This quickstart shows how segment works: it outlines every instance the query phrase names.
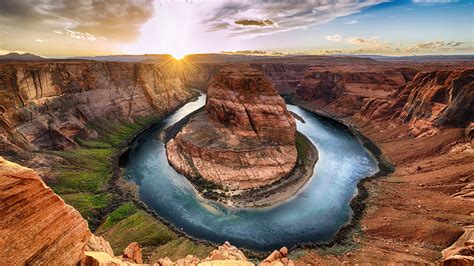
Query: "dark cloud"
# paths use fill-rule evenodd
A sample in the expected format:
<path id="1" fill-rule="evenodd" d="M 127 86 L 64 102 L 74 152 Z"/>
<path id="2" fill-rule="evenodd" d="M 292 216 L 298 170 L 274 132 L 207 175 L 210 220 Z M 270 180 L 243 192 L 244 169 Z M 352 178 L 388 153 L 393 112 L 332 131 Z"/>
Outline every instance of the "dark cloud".
<path id="1" fill-rule="evenodd" d="M 269 19 L 263 20 L 259 20 L 241 19 L 243 20 L 239 20 L 235 21 L 235 24 L 245 26 L 256 26 L 260 27 L 271 26 L 275 25 L 273 21 Z"/>
<path id="2" fill-rule="evenodd" d="M 21 27 L 25 29 L 42 27 L 51 31 L 65 29 L 97 35 L 104 36 L 109 39 L 124 40 L 131 40 L 137 37 L 141 26 L 153 16 L 153 2 L 150 0 L 0 0 L 0 22 L 5 25 L 10 25 L 13 27 Z"/>
<path id="3" fill-rule="evenodd" d="M 297 29 L 328 22 L 339 17 L 347 16 L 361 11 L 366 8 L 386 1 L 384 0 L 347 0 L 343 1 L 327 0 L 295 0 L 291 1 L 283 0 L 249 0 L 240 2 L 230 1 L 223 1 L 204 22 L 211 31 L 222 30 L 227 30 L 232 36 L 239 35 L 243 35 L 254 36 Z M 260 22 L 267 20 L 272 21 L 272 25 L 264 25 L 268 27 L 262 27 Z M 246 26 L 259 26 L 261 27 L 242 27 L 242 21 L 248 22 L 254 25 L 243 25 Z"/>
<path id="4" fill-rule="evenodd" d="M 460 46 L 461 45 L 465 43 L 463 42 L 458 42 L 450 41 L 452 42 L 448 42 L 447 45 L 447 46 L 456 47 Z"/>

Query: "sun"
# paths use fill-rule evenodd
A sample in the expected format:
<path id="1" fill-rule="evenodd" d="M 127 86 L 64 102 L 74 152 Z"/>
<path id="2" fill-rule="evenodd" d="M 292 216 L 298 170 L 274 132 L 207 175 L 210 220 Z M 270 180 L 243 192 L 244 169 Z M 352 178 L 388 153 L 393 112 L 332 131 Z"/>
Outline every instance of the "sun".
<path id="1" fill-rule="evenodd" d="M 175 51 L 177 52 L 174 52 L 170 53 L 173 58 L 177 60 L 180 60 L 184 58 L 184 56 L 185 58 L 187 54 L 183 52 Z"/>

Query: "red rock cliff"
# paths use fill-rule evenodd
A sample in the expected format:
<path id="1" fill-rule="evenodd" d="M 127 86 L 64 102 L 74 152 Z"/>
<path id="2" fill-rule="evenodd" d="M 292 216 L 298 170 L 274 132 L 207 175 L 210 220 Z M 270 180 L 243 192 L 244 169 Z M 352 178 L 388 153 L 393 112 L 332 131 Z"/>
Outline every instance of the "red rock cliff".
<path id="1" fill-rule="evenodd" d="M 285 102 L 278 94 L 278 92 L 273 88 L 271 83 L 260 71 L 247 67 L 232 68 L 226 67 L 221 70 L 214 78 L 209 87 L 207 93 L 206 111 L 210 117 L 231 128 L 237 129 L 236 133 L 247 135 L 257 135 L 262 142 L 271 142 L 279 144 L 294 144 L 295 140 L 296 124 L 291 114 L 287 111 Z"/>
<path id="2" fill-rule="evenodd" d="M 414 79 L 406 85 L 401 87 L 386 100 L 367 99 L 358 116 L 367 119 L 378 119 L 397 121 L 408 124 L 413 133 L 417 136 L 424 134 L 430 135 L 436 133 L 438 127 L 448 126 L 459 127 L 464 127 L 468 126 L 469 122 L 474 120 L 474 69 L 467 70 L 423 72 L 416 75 Z"/>
<path id="3" fill-rule="evenodd" d="M 84 61 L 4 63 L 0 65 L 0 147 L 3 151 L 19 149 L 33 150 L 44 149 L 65 149 L 77 146 L 73 138 L 79 134 L 88 134 L 93 136 L 94 132 L 88 131 L 85 124 L 99 118 L 108 118 L 112 119 L 121 118 L 131 119 L 135 116 L 142 116 L 156 114 L 160 115 L 169 112 L 187 100 L 191 94 L 183 85 L 179 79 L 166 79 L 157 65 L 149 64 Z"/>
<path id="4" fill-rule="evenodd" d="M 307 70 L 296 91 L 296 99 L 312 102 L 329 113 L 339 116 L 354 115 L 363 105 L 364 99 L 369 98 L 384 99 L 413 76 L 415 70 L 409 69 L 384 68 L 379 66 L 361 65 L 362 66 L 338 67 L 326 67 L 318 66 L 312 67 Z"/>
<path id="5" fill-rule="evenodd" d="M 253 69 L 248 66 L 224 67 L 214 78 L 208 89 L 208 96 L 206 106 L 206 111 L 193 116 L 188 123 L 167 145 L 167 155 L 170 162 L 179 172 L 195 178 L 200 177 L 223 186 L 230 190 L 237 190 L 248 189 L 270 184 L 288 174 L 295 166 L 297 155 L 295 144 L 296 128 L 294 119 L 287 110 L 284 101 L 260 71 Z"/>

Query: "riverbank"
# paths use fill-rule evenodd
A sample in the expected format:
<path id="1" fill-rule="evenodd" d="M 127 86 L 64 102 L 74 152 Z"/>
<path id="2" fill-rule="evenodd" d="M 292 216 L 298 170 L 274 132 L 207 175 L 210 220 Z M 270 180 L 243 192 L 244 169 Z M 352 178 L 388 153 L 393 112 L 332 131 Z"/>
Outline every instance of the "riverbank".
<path id="1" fill-rule="evenodd" d="M 323 251 L 329 252 L 335 254 L 340 254 L 345 251 L 354 249 L 355 245 L 352 238 L 354 231 L 359 230 L 356 227 L 355 230 L 348 230 L 350 225 L 343 228 L 346 229 L 340 231 L 333 240 L 326 244 L 315 243 L 303 244 L 299 244 L 294 246 L 293 250 L 297 252 L 294 254 L 298 254 L 302 251 L 305 252 L 309 250 L 316 249 Z M 341 126 L 341 130 L 347 131 L 349 134 L 350 132 L 348 128 L 336 121 L 328 121 L 337 125 Z M 161 134 L 162 137 L 167 134 Z M 353 203 L 350 204 L 354 207 Z M 357 200 L 353 201 L 357 203 Z"/>
<path id="2" fill-rule="evenodd" d="M 349 203 L 353 213 L 349 222 L 340 228 L 331 241 L 324 243 L 303 243 L 293 247 L 291 250 L 316 251 L 322 254 L 341 255 L 356 249 L 358 245 L 355 242 L 354 237 L 361 229 L 361 222 L 367 207 L 367 200 L 369 196 L 369 192 L 366 186 L 372 180 L 392 174 L 395 170 L 395 166 L 384 156 L 381 150 L 376 143 L 362 133 L 355 127 L 347 124 L 339 118 L 318 110 L 309 107 L 300 102 L 295 102 L 290 98 L 285 98 L 287 103 L 296 105 L 300 108 L 311 113 L 344 130 L 346 130 L 356 137 L 369 152 L 376 161 L 379 169 L 377 172 L 360 180 L 357 185 L 357 192 Z"/>
<path id="3" fill-rule="evenodd" d="M 453 243 L 463 232 L 463 227 L 472 224 L 472 209 L 474 202 L 456 196 L 459 190 L 469 186 L 469 176 L 474 164 L 472 153 L 472 143 L 464 135 L 464 129 L 448 128 L 442 129 L 437 135 L 420 138 L 411 137 L 407 126 L 386 122 L 365 121 L 352 117 L 346 117 L 341 120 L 352 129 L 375 155 L 383 151 L 383 157 L 378 160 L 392 162 L 396 167 L 392 173 L 389 168 L 382 171 L 390 174 L 383 178 L 368 178 L 358 185 L 359 193 L 350 204 L 355 212 L 353 224 L 352 248 L 337 253 L 328 247 L 308 249 L 298 258 L 297 263 L 310 264 L 322 261 L 327 264 L 358 263 L 377 263 L 381 261 L 392 263 L 432 264 L 441 259 L 441 251 Z M 316 113 L 320 113 L 310 102 L 296 102 L 300 107 Z M 349 228 L 343 228 L 338 235 L 343 239 L 344 232 Z"/>

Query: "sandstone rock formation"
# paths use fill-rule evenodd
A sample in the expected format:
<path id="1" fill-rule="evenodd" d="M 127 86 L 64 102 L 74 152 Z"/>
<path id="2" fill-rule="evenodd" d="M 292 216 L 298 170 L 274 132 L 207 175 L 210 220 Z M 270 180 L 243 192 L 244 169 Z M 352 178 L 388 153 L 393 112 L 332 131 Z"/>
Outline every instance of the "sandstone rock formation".
<path id="1" fill-rule="evenodd" d="M 83 257 L 87 242 L 91 235 L 86 222 L 77 211 L 68 205 L 46 185 L 34 171 L 14 163 L 9 162 L 0 157 L 0 238 L 0 257 L 3 265 L 20 265 L 24 264 L 35 265 L 72 265 L 78 263 Z"/>
<path id="2" fill-rule="evenodd" d="M 92 234 L 88 242 L 85 250 L 87 251 L 94 252 L 103 252 L 108 254 L 113 257 L 114 253 L 112 248 L 109 242 L 102 237 L 93 235 Z"/>
<path id="3" fill-rule="evenodd" d="M 447 126 L 456 127 L 464 127 L 468 126 L 469 122 L 474 120 L 474 69 L 470 69 L 459 71 L 442 71 L 424 72 L 417 74 L 413 80 L 404 86 L 401 87 L 386 100 L 366 99 L 358 117 L 367 119 L 386 120 L 392 120 L 399 121 L 408 125 L 415 136 L 428 135 L 436 134 L 439 127 Z"/>
<path id="4" fill-rule="evenodd" d="M 216 75 L 208 89 L 208 96 L 205 111 L 192 116 L 189 121 L 176 136 L 167 143 L 167 154 L 169 162 L 180 172 L 193 178 L 201 178 L 223 186 L 230 190 L 238 190 L 254 188 L 273 183 L 292 171 L 297 159 L 297 153 L 295 145 L 296 129 L 296 124 L 293 118 L 286 108 L 285 102 L 260 71 L 253 69 L 248 66 L 225 67 Z"/>
<path id="5" fill-rule="evenodd" d="M 319 106 L 327 112 L 341 116 L 345 116 L 353 114 L 362 107 L 364 99 L 369 98 L 383 99 L 395 90 L 399 86 L 405 83 L 413 77 L 415 70 L 411 69 L 399 69 L 376 66 L 361 66 L 348 68 L 342 67 L 321 67 L 317 66 L 309 68 L 305 73 L 304 77 L 301 81 L 296 90 L 296 98 L 300 100 L 309 101 Z"/>
<path id="6" fill-rule="evenodd" d="M 228 242 L 226 242 L 215 250 L 210 253 L 209 256 L 202 260 L 195 256 L 189 255 L 184 258 L 178 260 L 174 262 L 167 258 L 163 258 L 158 260 L 158 266 L 166 266 L 187 265 L 192 266 L 196 265 L 207 266 L 229 266 L 233 265 L 238 266 L 253 266 L 254 264 L 248 261 L 245 255 L 239 249 L 232 245 Z"/>
<path id="7" fill-rule="evenodd" d="M 453 245 L 442 251 L 443 258 L 441 264 L 447 266 L 455 265 L 459 265 L 466 266 L 474 264 L 474 225 L 464 227 L 464 233 Z"/>
<path id="8" fill-rule="evenodd" d="M 179 79 L 166 77 L 158 66 L 153 64 L 81 61 L 43 61 L 23 63 L 0 63 L 0 137 L 0 149 L 2 154 L 6 154 L 10 151 L 18 155 L 18 150 L 65 149 L 76 147 L 75 137 L 93 138 L 98 134 L 85 125 L 99 118 L 118 119 L 132 119 L 137 116 L 163 115 L 169 112 L 190 98 L 191 92 L 185 88 Z"/>
<path id="9" fill-rule="evenodd" d="M 288 258 L 288 250 L 286 247 L 282 247 L 279 251 L 276 250 L 269 255 L 263 262 L 258 265 L 261 266 L 275 266 L 280 265 L 289 266 L 293 266 L 294 262 Z"/>
<path id="10" fill-rule="evenodd" d="M 135 263 L 142 264 L 143 262 L 142 255 L 142 251 L 137 242 L 132 242 L 127 246 L 123 252 L 122 258 L 126 261 L 129 261 Z"/>
<path id="11" fill-rule="evenodd" d="M 234 246 L 232 246 L 229 242 L 225 242 L 224 244 L 218 247 L 218 249 L 211 252 L 208 257 L 203 260 L 204 261 L 225 260 L 232 260 L 247 261 L 247 259 L 243 252 Z"/>

